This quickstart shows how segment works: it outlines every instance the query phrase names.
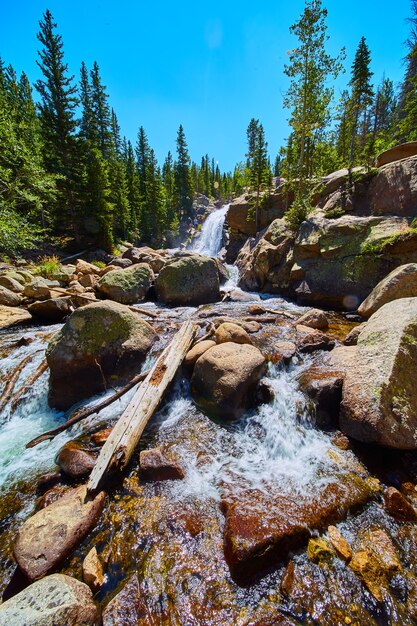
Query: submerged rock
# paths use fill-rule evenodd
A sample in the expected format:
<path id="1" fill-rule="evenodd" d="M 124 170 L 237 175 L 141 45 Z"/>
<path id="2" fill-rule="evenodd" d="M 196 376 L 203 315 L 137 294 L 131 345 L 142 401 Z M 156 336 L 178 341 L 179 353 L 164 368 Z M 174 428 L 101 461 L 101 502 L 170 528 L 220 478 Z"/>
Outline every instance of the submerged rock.
<path id="1" fill-rule="evenodd" d="M 100 589 L 104 582 L 104 577 L 103 568 L 100 560 L 98 556 L 96 548 L 94 546 L 88 553 L 83 562 L 82 570 L 84 583 L 85 582 L 94 593 Z"/>
<path id="2" fill-rule="evenodd" d="M 162 268 L 156 281 L 156 286 L 159 300 L 165 304 L 181 306 L 198 305 L 216 302 L 220 300 L 220 286 L 218 269 L 215 261 L 211 258 L 195 254 L 191 254 L 173 260 Z"/>
<path id="3" fill-rule="evenodd" d="M 154 481 L 173 480 L 183 479 L 185 475 L 183 469 L 180 465 L 170 454 L 170 453 L 161 448 L 153 448 L 155 449 L 144 450 L 140 452 L 140 475 L 142 479 Z"/>
<path id="4" fill-rule="evenodd" d="M 140 598 L 138 577 L 135 573 L 127 582 L 120 592 L 112 599 L 105 609 L 102 616 L 103 622 L 103 626 L 137 626 L 146 616 L 143 605 Z"/>
<path id="5" fill-rule="evenodd" d="M 340 419 L 341 430 L 350 437 L 368 443 L 374 443 L 394 448 L 405 449 L 417 449 L 417 388 L 414 378 L 410 373 L 415 371 L 417 363 L 417 298 L 397 300 L 385 305 L 372 316 L 358 338 L 357 346 L 338 348 L 331 353 L 331 361 L 339 369 L 345 369 Z"/>
<path id="6" fill-rule="evenodd" d="M 93 601 L 92 594 L 88 586 L 74 578 L 61 574 L 54 574 L 34 583 L 7 601 L 0 605 L 0 626 L 93 626 L 98 623 L 99 615 L 97 608 Z"/>
<path id="7" fill-rule="evenodd" d="M 154 279 L 154 275 L 149 265 L 144 263 L 140 263 L 127 268 L 108 272 L 99 280 L 99 291 L 111 300 L 124 304 L 134 304 L 144 300 Z"/>
<path id="8" fill-rule="evenodd" d="M 50 369 L 49 402 L 52 407 L 65 410 L 78 401 L 103 391 L 109 386 L 138 373 L 140 366 L 153 342 L 155 334 L 151 326 L 139 316 L 120 304 L 106 301 L 91 304 L 76 310 L 69 318 L 59 333 L 51 340 L 46 352 L 46 356 Z"/>
<path id="9" fill-rule="evenodd" d="M 70 441 L 63 446 L 56 457 L 56 463 L 66 475 L 72 478 L 77 479 L 85 477 L 91 473 L 96 461 L 96 456 L 91 452 L 82 448 L 82 446 L 76 442 Z"/>
<path id="10" fill-rule="evenodd" d="M 106 494 L 102 491 L 94 499 L 86 500 L 87 491 L 85 485 L 66 493 L 59 499 L 26 520 L 20 529 L 14 549 L 14 556 L 19 567 L 29 580 L 36 580 L 50 573 L 61 563 L 95 526 L 103 510 Z"/>
<path id="11" fill-rule="evenodd" d="M 358 308 L 358 313 L 364 317 L 368 318 L 386 303 L 402 298 L 417 297 L 417 263 L 410 263 L 399 267 L 394 270 L 380 282 Z"/>
<path id="12" fill-rule="evenodd" d="M 231 419 L 238 418 L 254 399 L 254 392 L 265 371 L 266 363 L 265 358 L 259 350 L 251 345 L 227 342 L 209 349 L 197 360 L 191 382 L 192 392 L 197 403 L 210 415 Z"/>
<path id="13" fill-rule="evenodd" d="M 417 513 L 408 500 L 394 487 L 388 487 L 384 494 L 385 508 L 390 515 L 396 519 L 403 522 L 409 521 L 416 522 L 417 520 Z"/>

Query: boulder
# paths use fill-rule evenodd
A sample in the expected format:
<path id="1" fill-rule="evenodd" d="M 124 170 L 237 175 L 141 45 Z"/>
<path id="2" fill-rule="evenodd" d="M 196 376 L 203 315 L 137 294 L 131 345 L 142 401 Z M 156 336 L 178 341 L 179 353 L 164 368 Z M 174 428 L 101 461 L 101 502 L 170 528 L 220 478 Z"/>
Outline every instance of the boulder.
<path id="1" fill-rule="evenodd" d="M 275 353 L 274 354 L 274 362 L 285 361 L 283 362 L 288 363 L 296 353 L 297 349 L 296 345 L 289 341 L 282 341 L 274 344 Z"/>
<path id="2" fill-rule="evenodd" d="M 12 307 L 0 305 L 0 329 L 11 327 L 19 324 L 23 324 L 29 322 L 32 318 L 29 312 L 22 308 Z"/>
<path id="3" fill-rule="evenodd" d="M 93 499 L 86 500 L 87 490 L 85 486 L 81 486 L 66 493 L 59 499 L 26 520 L 19 531 L 14 548 L 14 556 L 19 567 L 28 579 L 32 581 L 41 578 L 55 570 L 58 566 L 88 534 L 95 526 L 100 516 L 104 506 L 106 494 L 102 491 Z"/>
<path id="4" fill-rule="evenodd" d="M 297 336 L 298 350 L 303 353 L 310 353 L 317 350 L 331 350 L 334 348 L 335 342 L 322 332 L 301 324 L 297 324 L 296 328 Z"/>
<path id="5" fill-rule="evenodd" d="M 304 314 L 298 319 L 297 323 L 304 326 L 319 330 L 327 330 L 329 327 L 329 322 L 327 317 L 324 312 L 318 309 L 312 309 Z"/>
<path id="6" fill-rule="evenodd" d="M 183 479 L 185 475 L 183 469 L 178 462 L 174 459 L 170 453 L 162 448 L 153 448 L 155 449 L 143 450 L 140 453 L 140 475 L 143 480 L 158 481 Z"/>
<path id="7" fill-rule="evenodd" d="M 91 473 L 96 461 L 96 456 L 91 452 L 84 449 L 78 442 L 70 441 L 65 444 L 58 453 L 55 462 L 68 477 L 75 479 L 79 479 L 87 476 Z"/>
<path id="8" fill-rule="evenodd" d="M 23 292 L 23 284 L 10 275 L 9 274 L 5 274 L 0 276 L 0 286 L 4 287 L 15 293 L 19 294 Z"/>
<path id="9" fill-rule="evenodd" d="M 100 268 L 93 264 L 92 264 L 80 259 L 78 259 L 76 263 L 75 270 L 76 274 L 86 275 L 90 274 L 95 275 L 99 275 L 100 273 Z"/>
<path id="10" fill-rule="evenodd" d="M 376 160 L 376 167 L 379 168 L 383 166 L 399 160 L 411 157 L 417 155 L 417 141 L 413 141 L 395 146 L 379 154 Z"/>
<path id="11" fill-rule="evenodd" d="M 114 268 L 120 268 L 125 269 L 129 267 L 133 264 L 131 260 L 127 258 L 116 258 L 111 261 L 111 266 Z"/>
<path id="12" fill-rule="evenodd" d="M 100 279 L 98 287 L 100 292 L 111 300 L 124 304 L 134 304 L 144 300 L 154 279 L 154 275 L 148 264 L 140 263 L 126 269 L 115 270 L 107 273 Z"/>
<path id="13" fill-rule="evenodd" d="M 98 276 L 93 274 L 84 274 L 80 276 L 79 281 L 78 281 L 81 286 L 85 288 L 93 288 L 97 285 Z"/>
<path id="14" fill-rule="evenodd" d="M 209 349 L 196 362 L 191 382 L 192 392 L 197 403 L 208 413 L 216 417 L 235 418 L 240 416 L 247 406 L 253 402 L 254 392 L 265 371 L 266 362 L 261 352 L 253 346 L 245 344 L 237 344 L 228 342 Z"/>
<path id="15" fill-rule="evenodd" d="M 93 547 L 88 553 L 83 562 L 82 568 L 83 580 L 95 594 L 100 589 L 104 582 L 104 577 L 103 568 L 95 547 Z"/>
<path id="16" fill-rule="evenodd" d="M 312 401 L 315 407 L 315 415 L 317 423 L 320 427 L 327 428 L 333 427 L 338 425 L 338 421 L 342 396 L 343 373 L 313 366 L 302 372 L 299 378 L 299 384 L 301 389 Z"/>
<path id="17" fill-rule="evenodd" d="M 35 278 L 31 283 L 27 284 L 24 288 L 24 295 L 29 298 L 37 300 L 42 300 L 46 299 L 50 297 L 50 286 L 51 281 L 47 281 L 42 278 Z M 59 286 L 59 282 L 58 284 L 54 286 Z"/>
<path id="18" fill-rule="evenodd" d="M 0 605 L 0 626 L 94 626 L 98 623 L 99 613 L 95 604 L 89 587 L 83 583 L 69 576 L 61 574 L 53 574 L 33 583 L 25 589 Z"/>
<path id="19" fill-rule="evenodd" d="M 71 301 L 71 297 L 60 297 L 56 298 L 51 298 L 47 300 L 37 301 L 28 306 L 28 310 L 32 316 L 38 320 L 48 323 L 56 323 L 61 321 L 66 317 L 71 314 L 72 310 Z"/>
<path id="20" fill-rule="evenodd" d="M 368 318 L 386 303 L 403 298 L 417 297 L 417 263 L 410 263 L 396 268 L 378 284 L 358 308 L 358 313 L 364 317 Z"/>
<path id="21" fill-rule="evenodd" d="M 110 386 L 121 383 L 137 374 L 156 336 L 154 331 L 148 323 L 125 306 L 114 302 L 105 301 L 91 304 L 78 309 L 70 316 L 63 327 L 51 340 L 46 351 L 46 357 L 50 369 L 49 402 L 51 407 L 66 410 L 78 401 L 104 391 Z"/>
<path id="22" fill-rule="evenodd" d="M 22 300 L 20 294 L 14 292 L 4 286 L 0 286 L 0 305 L 8 307 L 17 307 L 21 304 Z"/>
<path id="23" fill-rule="evenodd" d="M 411 372 L 415 371 L 417 360 L 417 298 L 396 300 L 381 307 L 370 319 L 360 335 L 356 346 L 337 348 L 331 353 L 331 361 L 337 368 L 345 370 L 340 418 L 340 429 L 350 437 L 368 443 L 373 443 L 399 449 L 417 449 L 417 387 Z"/>
<path id="24" fill-rule="evenodd" d="M 157 274 L 162 268 L 166 262 L 166 260 L 159 251 L 157 251 L 149 247 L 145 247 L 137 248 L 132 247 L 125 251 L 123 255 L 122 259 L 130 260 L 133 264 L 141 263 L 145 263 L 149 264 L 153 271 Z"/>
<path id="25" fill-rule="evenodd" d="M 205 304 L 220 301 L 220 287 L 218 269 L 215 261 L 211 258 L 195 254 L 185 256 L 179 257 L 163 267 L 158 276 L 156 283 L 158 298 L 163 303 L 172 305 L 185 306 Z"/>
<path id="26" fill-rule="evenodd" d="M 362 217 L 345 215 L 339 218 L 331 220 L 318 216 L 313 216 L 301 224 L 293 251 L 293 262 L 300 270 L 295 274 L 291 273 L 290 282 L 290 292 L 301 304 L 312 305 L 335 309 L 349 310 L 356 309 L 378 283 L 391 271 L 397 267 L 414 260 L 417 250 L 417 233 L 409 228 L 410 219 L 402 217 Z"/>
<path id="27" fill-rule="evenodd" d="M 214 347 L 216 344 L 216 342 L 212 340 L 205 340 L 196 344 L 187 354 L 184 360 L 185 366 L 189 367 L 193 367 L 198 359 L 210 348 Z"/>
<path id="28" fill-rule="evenodd" d="M 226 322 L 219 325 L 215 332 L 216 343 L 220 344 L 228 342 L 232 342 L 236 344 L 252 344 L 251 340 L 247 332 L 240 326 L 229 322 Z"/>

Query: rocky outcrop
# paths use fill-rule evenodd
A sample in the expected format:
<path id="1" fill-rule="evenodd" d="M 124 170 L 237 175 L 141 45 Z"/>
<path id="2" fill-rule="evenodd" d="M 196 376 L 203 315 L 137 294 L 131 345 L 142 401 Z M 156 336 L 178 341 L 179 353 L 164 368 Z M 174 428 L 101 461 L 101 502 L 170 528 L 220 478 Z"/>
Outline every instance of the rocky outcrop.
<path id="1" fill-rule="evenodd" d="M 220 300 L 220 284 L 217 266 L 213 259 L 196 254 L 187 254 L 174 259 L 164 266 L 157 277 L 156 284 L 158 299 L 165 304 L 181 306 L 197 305 L 211 303 Z"/>
<path id="2" fill-rule="evenodd" d="M 104 492 L 99 493 L 94 499 L 86 499 L 87 489 L 83 486 L 69 491 L 56 501 L 26 520 L 20 529 L 14 549 L 14 556 L 19 567 L 29 580 L 36 580 L 52 572 L 72 551 L 86 536 L 96 524 L 102 512 L 106 496 Z"/>
<path id="3" fill-rule="evenodd" d="M 415 141 L 398 145 L 383 152 L 377 157 L 376 162 L 376 167 L 379 168 L 390 163 L 417 155 L 417 142 Z"/>
<path id="4" fill-rule="evenodd" d="M 238 418 L 247 406 L 253 402 L 254 392 L 265 370 L 265 359 L 260 351 L 253 346 L 245 344 L 237 344 L 228 342 L 209 349 L 197 360 L 191 382 L 192 391 L 195 401 L 211 416 L 231 419 Z"/>
<path id="5" fill-rule="evenodd" d="M 111 300 L 124 304 L 134 304 L 144 300 L 154 279 L 154 275 L 152 270 L 148 264 L 144 263 L 139 263 L 125 269 L 116 270 L 108 272 L 100 279 L 98 288 L 101 293 Z"/>
<path id="6" fill-rule="evenodd" d="M 98 622 L 99 614 L 88 586 L 72 577 L 61 574 L 54 574 L 34 583 L 7 601 L 0 605 L 0 626 L 95 626 Z"/>
<path id="7" fill-rule="evenodd" d="M 64 326 L 51 341 L 45 354 L 50 368 L 49 403 L 53 407 L 65 410 L 78 401 L 105 390 L 108 385 L 112 385 L 136 374 L 155 338 L 155 334 L 151 326 L 136 314 L 123 305 L 106 301 L 91 304 L 75 311 L 68 319 Z"/>
<path id="8" fill-rule="evenodd" d="M 412 263 L 398 267 L 394 270 L 380 282 L 358 308 L 358 313 L 364 317 L 368 318 L 385 304 L 397 299 L 413 297 L 417 297 L 417 263 Z"/>
<path id="9" fill-rule="evenodd" d="M 397 300 L 385 305 L 374 314 L 360 334 L 356 346 L 337 348 L 331 353 L 331 361 L 334 366 L 345 371 L 340 418 L 340 426 L 345 434 L 360 441 L 402 449 L 417 449 L 417 415 L 415 409 L 417 402 L 417 388 L 411 372 L 415 371 L 417 360 L 417 298 Z"/>
<path id="10" fill-rule="evenodd" d="M 242 289 L 264 291 L 274 293 L 285 293 L 288 289 L 290 281 L 290 273 L 293 265 L 292 248 L 294 241 L 294 235 L 288 228 L 286 221 L 282 219 L 274 221 L 260 239 L 249 239 L 242 248 L 236 261 L 240 273 L 239 280 L 239 285 Z"/>

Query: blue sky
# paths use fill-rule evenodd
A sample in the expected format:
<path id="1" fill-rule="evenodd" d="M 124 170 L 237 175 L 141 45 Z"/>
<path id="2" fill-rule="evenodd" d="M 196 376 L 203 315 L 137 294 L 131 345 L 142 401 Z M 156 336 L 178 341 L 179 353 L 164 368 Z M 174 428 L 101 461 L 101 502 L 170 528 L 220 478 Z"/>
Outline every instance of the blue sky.
<path id="1" fill-rule="evenodd" d="M 271 154 L 275 155 L 288 134 L 287 122 L 288 112 L 282 108 L 282 97 L 287 85 L 283 72 L 288 50 L 296 45 L 288 28 L 303 12 L 304 0 L 279 0 L 207 2 L 128 1 L 90 0 L 0 0 L 2 19 L 0 23 L 0 55 L 6 63 L 12 63 L 18 72 L 24 69 L 32 81 L 39 77 L 36 61 L 38 21 L 46 8 L 51 10 L 64 41 L 66 59 L 77 80 L 82 59 L 90 66 L 97 60 L 113 106 L 117 112 L 123 133 L 135 141 L 138 127 L 142 124 L 161 162 L 169 149 L 174 150 L 178 124 L 183 123 L 192 159 L 198 160 L 206 151 L 218 161 L 222 169 L 231 169 L 245 154 L 245 131 L 251 117 L 259 118 L 264 125 Z M 365 36 L 372 52 L 374 77 L 378 83 L 384 73 L 398 84 L 403 74 L 404 41 L 407 35 L 406 18 L 409 14 L 410 0 L 398 0 L 394 3 L 383 0 L 329 0 L 323 4 L 328 8 L 329 50 L 334 53 L 345 45 L 349 69 L 360 37 Z M 337 85 L 339 90 L 349 78 L 346 74 Z"/>

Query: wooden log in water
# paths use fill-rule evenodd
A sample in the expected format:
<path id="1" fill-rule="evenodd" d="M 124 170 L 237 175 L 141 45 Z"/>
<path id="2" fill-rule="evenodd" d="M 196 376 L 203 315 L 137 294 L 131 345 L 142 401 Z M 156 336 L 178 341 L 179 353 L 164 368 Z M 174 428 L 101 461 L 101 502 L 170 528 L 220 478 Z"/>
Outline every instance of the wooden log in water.
<path id="1" fill-rule="evenodd" d="M 48 368 L 48 365 L 46 359 L 43 359 L 38 367 L 32 375 L 28 379 L 18 392 L 17 392 L 13 398 L 11 406 L 11 410 L 15 411 L 22 399 L 22 397 L 33 385 L 41 376 Z"/>
<path id="2" fill-rule="evenodd" d="M 96 493 L 108 473 L 112 470 L 122 470 L 128 463 L 135 449 L 148 422 L 157 408 L 165 392 L 190 348 L 195 334 L 195 328 L 192 322 L 188 320 L 182 324 L 181 328 L 159 358 L 119 419 L 103 447 L 90 476 L 87 488 L 89 494 Z"/>
<path id="3" fill-rule="evenodd" d="M 98 413 L 109 406 L 138 384 L 145 379 L 149 372 L 149 370 L 135 377 L 119 390 L 115 393 L 97 405 L 76 411 L 65 423 L 56 428 L 46 432 L 27 443 L 25 448 L 32 448 L 44 441 L 52 439 L 57 435 L 90 416 Z"/>
<path id="4" fill-rule="evenodd" d="M 23 359 L 17 366 L 10 377 L 6 385 L 2 395 L 0 399 L 0 412 L 4 409 L 11 398 L 16 384 L 19 377 L 23 369 L 32 359 L 35 353 L 32 353 Z"/>

